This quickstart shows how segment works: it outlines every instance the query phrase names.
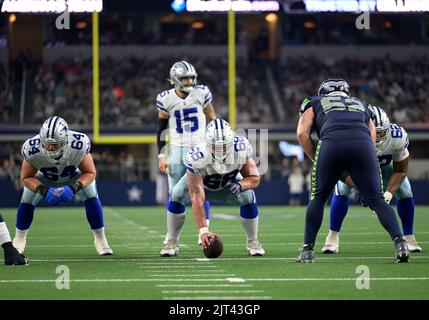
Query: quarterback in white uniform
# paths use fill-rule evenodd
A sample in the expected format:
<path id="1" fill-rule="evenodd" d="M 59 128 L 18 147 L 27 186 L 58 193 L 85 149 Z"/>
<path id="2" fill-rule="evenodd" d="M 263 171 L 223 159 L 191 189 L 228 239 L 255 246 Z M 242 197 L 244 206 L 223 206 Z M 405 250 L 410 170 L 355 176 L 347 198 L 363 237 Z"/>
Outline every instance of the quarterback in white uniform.
<path id="1" fill-rule="evenodd" d="M 57 116 L 52 116 L 44 122 L 39 134 L 27 140 L 23 145 L 21 151 L 23 158 L 21 173 L 21 180 L 24 184 L 24 189 L 17 215 L 16 233 L 12 244 L 22 253 L 26 245 L 26 237 L 32 222 L 36 205 L 44 198 L 47 203 L 53 206 L 73 199 L 76 194 L 85 204 L 86 216 L 94 235 L 94 245 L 99 255 L 112 255 L 112 251 L 105 236 L 102 205 L 98 197 L 95 179 L 96 175 L 96 169 L 90 151 L 91 144 L 89 139 L 85 134 L 70 130 L 65 120 Z"/>
<path id="2" fill-rule="evenodd" d="M 377 134 L 376 143 L 376 150 L 383 180 L 384 198 L 389 204 L 394 194 L 397 199 L 397 211 L 402 223 L 404 238 L 406 241 L 410 252 L 420 252 L 422 249 L 417 243 L 413 233 L 414 215 L 414 206 L 413 195 L 408 177 L 407 176 L 409 156 L 408 145 L 409 144 L 408 135 L 404 129 L 396 124 L 391 124 L 386 113 L 381 108 L 374 106 L 369 106 L 372 113 L 372 119 L 375 125 Z M 358 199 L 358 191 L 345 183 L 339 181 L 335 189 L 335 192 L 331 203 L 330 216 L 330 230 L 326 240 L 325 245 L 322 249 L 322 253 L 338 253 L 339 249 L 339 232 L 344 218 L 347 213 L 349 201 L 349 199 Z"/>
<path id="3" fill-rule="evenodd" d="M 206 224 L 204 202 L 207 199 L 211 201 L 220 201 L 227 204 L 235 204 L 240 206 L 240 219 L 247 235 L 247 249 L 250 256 L 260 256 L 266 254 L 258 239 L 258 209 L 254 189 L 259 185 L 260 177 L 255 163 L 252 157 L 252 147 L 245 137 L 235 137 L 230 125 L 223 119 L 214 119 L 207 127 L 204 142 L 194 148 L 186 155 L 185 162 L 187 173 L 174 187 L 171 195 L 172 209 L 184 214 L 186 205 L 191 203 L 196 223 L 199 228 L 199 233 L 203 247 L 207 246 L 211 237 L 216 237 L 216 234 L 209 232 Z"/>
<path id="4" fill-rule="evenodd" d="M 168 174 L 169 195 L 171 196 L 172 189 L 182 177 L 185 173 L 186 169 L 183 163 L 183 158 L 189 150 L 203 141 L 206 128 L 206 120 L 210 121 L 216 118 L 212 103 L 212 95 L 208 87 L 203 85 L 197 85 L 197 74 L 194 67 L 188 62 L 184 61 L 180 61 L 173 64 L 170 70 L 170 82 L 175 88 L 164 91 L 157 95 L 156 104 L 159 114 L 159 125 L 157 137 L 158 151 L 158 161 L 160 172 Z M 161 256 L 171 256 L 175 255 L 174 243 L 178 242 L 179 234 L 175 231 L 181 228 L 184 222 L 185 215 L 180 213 L 175 214 L 170 210 L 171 202 L 167 206 L 167 233 L 164 243 L 164 248 L 160 251 Z M 164 132 L 167 132 L 167 126 L 170 139 L 168 150 L 168 160 L 164 154 L 165 138 Z M 209 202 L 205 203 L 207 216 L 206 219 L 209 220 Z"/>

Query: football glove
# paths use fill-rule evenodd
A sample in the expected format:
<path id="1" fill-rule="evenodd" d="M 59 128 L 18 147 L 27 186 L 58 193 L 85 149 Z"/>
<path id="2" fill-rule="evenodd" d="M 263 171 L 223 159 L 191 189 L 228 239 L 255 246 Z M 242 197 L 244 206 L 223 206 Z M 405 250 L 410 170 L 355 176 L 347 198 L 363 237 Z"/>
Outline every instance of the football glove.
<path id="1" fill-rule="evenodd" d="M 229 189 L 234 196 L 238 198 L 243 190 L 241 184 L 238 182 L 230 182 L 228 185 Z"/>
<path id="2" fill-rule="evenodd" d="M 71 187 L 66 185 L 67 186 L 63 186 L 57 189 L 59 192 L 59 197 L 60 201 L 66 202 L 74 198 L 74 193 Z"/>
<path id="3" fill-rule="evenodd" d="M 60 202 L 60 198 L 58 196 L 58 192 L 56 188 L 49 188 L 46 193 L 45 198 L 48 204 L 52 205 L 56 205 Z"/>

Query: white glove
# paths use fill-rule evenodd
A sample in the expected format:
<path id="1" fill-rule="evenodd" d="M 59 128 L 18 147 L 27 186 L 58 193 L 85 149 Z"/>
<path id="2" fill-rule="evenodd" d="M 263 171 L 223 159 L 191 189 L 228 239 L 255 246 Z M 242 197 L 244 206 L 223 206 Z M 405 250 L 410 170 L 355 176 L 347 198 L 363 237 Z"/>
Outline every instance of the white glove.
<path id="1" fill-rule="evenodd" d="M 390 200 L 391 201 L 393 196 L 391 192 L 387 191 L 383 194 L 385 201 L 389 204 L 390 204 Z"/>

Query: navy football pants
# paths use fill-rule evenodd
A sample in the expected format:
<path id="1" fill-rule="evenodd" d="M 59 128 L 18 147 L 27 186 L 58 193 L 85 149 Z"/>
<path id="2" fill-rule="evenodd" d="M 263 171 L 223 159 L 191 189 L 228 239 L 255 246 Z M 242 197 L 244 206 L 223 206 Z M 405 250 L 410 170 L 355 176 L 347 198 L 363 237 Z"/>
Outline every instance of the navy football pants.
<path id="1" fill-rule="evenodd" d="M 367 204 L 376 212 L 379 220 L 382 225 L 390 235 L 392 239 L 402 236 L 394 210 L 388 205 L 383 196 L 380 170 L 376 153 L 375 148 L 371 140 L 361 139 L 354 139 L 352 140 L 329 140 L 319 141 L 316 153 L 316 158 L 313 165 L 312 180 L 312 187 L 310 199 L 306 214 L 306 219 L 304 243 L 314 245 L 316 237 L 322 223 L 324 208 L 326 202 L 333 188 L 343 172 L 346 171 L 350 174 L 353 180 Z"/>

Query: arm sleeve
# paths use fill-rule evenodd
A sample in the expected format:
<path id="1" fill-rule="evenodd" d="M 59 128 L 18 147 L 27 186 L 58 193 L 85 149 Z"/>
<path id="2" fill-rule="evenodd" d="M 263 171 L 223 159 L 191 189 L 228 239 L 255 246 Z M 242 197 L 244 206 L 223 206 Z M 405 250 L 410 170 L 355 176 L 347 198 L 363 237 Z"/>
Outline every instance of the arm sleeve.
<path id="1" fill-rule="evenodd" d="M 169 119 L 165 119 L 159 118 L 157 135 L 157 139 L 158 153 L 159 155 L 161 153 L 162 149 L 166 144 L 166 143 L 163 139 L 161 142 L 161 136 L 162 132 L 166 129 L 168 125 Z"/>

